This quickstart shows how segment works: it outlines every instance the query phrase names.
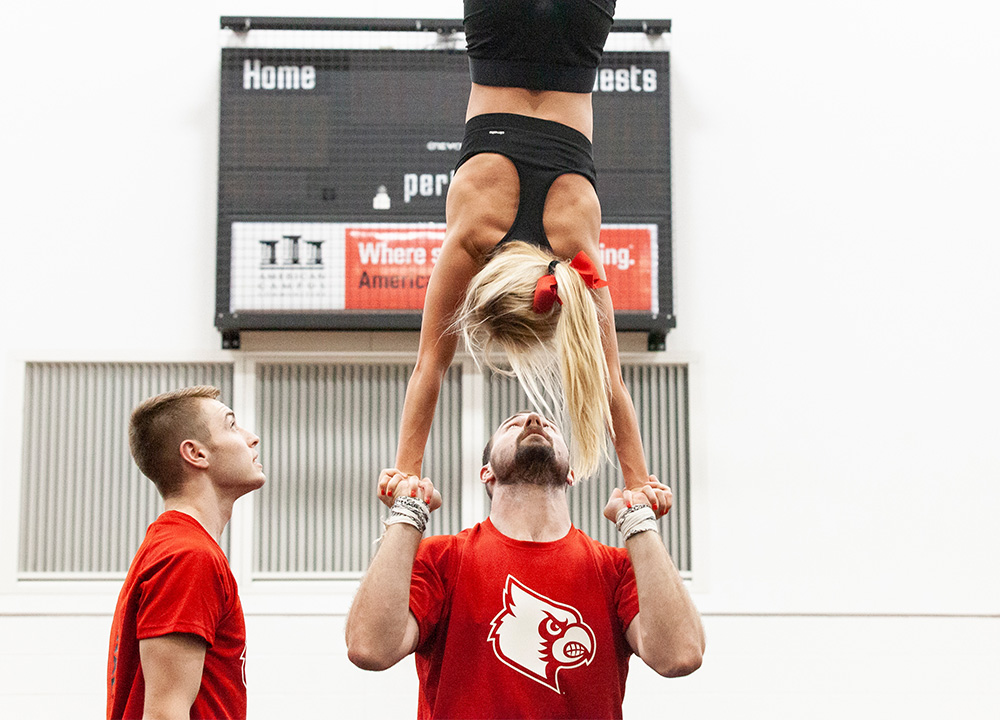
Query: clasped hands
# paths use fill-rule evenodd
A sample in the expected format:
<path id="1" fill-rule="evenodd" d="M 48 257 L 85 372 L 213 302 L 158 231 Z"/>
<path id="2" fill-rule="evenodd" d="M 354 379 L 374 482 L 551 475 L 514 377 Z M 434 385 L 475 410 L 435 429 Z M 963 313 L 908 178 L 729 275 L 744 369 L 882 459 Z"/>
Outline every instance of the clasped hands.
<path id="1" fill-rule="evenodd" d="M 381 471 L 378 484 L 378 497 L 386 506 L 391 507 L 398 497 L 407 496 L 424 500 L 429 506 L 430 511 L 434 511 L 442 505 L 442 497 L 429 478 L 423 478 L 403 472 L 395 468 L 388 468 Z"/>
<path id="2" fill-rule="evenodd" d="M 423 478 L 403 472 L 395 468 L 388 468 L 381 471 L 377 489 L 379 498 L 386 506 L 391 507 L 397 497 L 406 496 L 423 499 L 428 505 L 431 512 L 442 506 L 442 497 L 429 478 Z M 659 482 L 655 476 L 650 475 L 647 483 L 639 488 L 625 489 L 615 488 L 603 512 L 606 518 L 614 522 L 621 508 L 641 504 L 650 505 L 658 519 L 667 513 L 672 507 L 673 495 L 669 487 Z"/>
<path id="3" fill-rule="evenodd" d="M 646 484 L 638 488 L 628 489 L 615 488 L 607 504 L 604 509 L 603 514 L 607 519 L 614 523 L 620 510 L 624 507 L 643 504 L 650 506 L 658 519 L 665 515 L 671 509 L 673 501 L 673 494 L 669 487 L 659 482 L 655 476 L 650 475 Z"/>

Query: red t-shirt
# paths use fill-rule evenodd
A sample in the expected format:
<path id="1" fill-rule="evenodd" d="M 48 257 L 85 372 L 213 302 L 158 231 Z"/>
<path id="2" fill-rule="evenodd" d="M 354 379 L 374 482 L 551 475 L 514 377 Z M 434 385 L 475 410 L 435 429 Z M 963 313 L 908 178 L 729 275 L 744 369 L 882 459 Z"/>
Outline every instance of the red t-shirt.
<path id="1" fill-rule="evenodd" d="M 246 719 L 246 690 L 244 669 L 246 642 L 244 617 L 236 582 L 225 555 L 217 543 L 194 517 L 176 511 L 167 511 L 151 524 L 132 562 L 118 600 L 110 636 L 108 672 L 107 718 L 142 718 L 144 698 L 144 681 L 139 652 L 139 640 L 175 633 L 188 633 L 200 636 L 207 644 L 201 686 L 191 710 L 191 719 Z"/>
<path id="2" fill-rule="evenodd" d="M 413 570 L 409 605 L 420 626 L 420 638 L 415 657 L 420 686 L 417 718 L 560 718 L 575 719 L 620 718 L 631 651 L 624 633 L 639 611 L 634 573 L 625 550 L 602 545 L 574 527 L 565 538 L 549 543 L 518 541 L 503 536 L 488 520 L 456 535 L 426 538 L 420 545 Z"/>

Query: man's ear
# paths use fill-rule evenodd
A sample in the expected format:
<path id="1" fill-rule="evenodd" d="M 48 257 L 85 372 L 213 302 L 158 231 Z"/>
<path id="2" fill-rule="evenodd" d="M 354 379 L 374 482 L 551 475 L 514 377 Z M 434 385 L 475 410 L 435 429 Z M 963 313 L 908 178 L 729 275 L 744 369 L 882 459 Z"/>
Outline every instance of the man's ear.
<path id="1" fill-rule="evenodd" d="M 207 452 L 202 444 L 194 440 L 187 439 L 182 441 L 179 447 L 180 455 L 183 461 L 197 468 L 203 469 L 208 467 L 208 457 Z"/>
<path id="2" fill-rule="evenodd" d="M 570 469 L 567 476 L 566 480 L 567 484 L 571 487 L 575 484 L 576 480 L 574 470 Z"/>
<path id="3" fill-rule="evenodd" d="M 480 479 L 483 484 L 487 484 L 490 482 L 495 481 L 495 476 L 492 470 L 491 465 L 488 464 L 483 466 L 480 471 Z"/>

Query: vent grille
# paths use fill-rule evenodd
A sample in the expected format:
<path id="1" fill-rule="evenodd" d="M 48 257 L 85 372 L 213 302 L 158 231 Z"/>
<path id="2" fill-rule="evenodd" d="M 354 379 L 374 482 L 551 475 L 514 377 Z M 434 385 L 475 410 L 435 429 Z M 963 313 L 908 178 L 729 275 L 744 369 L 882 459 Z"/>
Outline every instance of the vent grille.
<path id="1" fill-rule="evenodd" d="M 400 417 L 412 364 L 270 364 L 258 366 L 256 388 L 257 426 L 261 439 L 260 456 L 269 481 L 256 497 L 255 573 L 361 573 L 367 568 L 382 530 L 381 520 L 388 512 L 374 493 L 379 473 L 394 462 Z M 432 478 L 448 502 L 431 517 L 428 534 L 454 533 L 460 529 L 461 496 L 462 418 L 461 367 L 455 366 L 445 375 L 422 469 L 425 476 Z"/>
<path id="2" fill-rule="evenodd" d="M 205 384 L 220 388 L 222 402 L 231 403 L 233 368 L 227 364 L 28 363 L 25 369 L 19 574 L 124 573 L 150 524 L 162 510 L 162 502 L 153 484 L 141 474 L 130 458 L 127 435 L 131 409 L 150 396 L 187 386 Z M 223 549 L 228 549 L 228 533 L 223 538 Z"/>
<path id="3" fill-rule="evenodd" d="M 253 497 L 252 566 L 254 577 L 356 577 L 368 567 L 386 510 L 373 493 L 380 470 L 393 463 L 410 363 L 257 363 L 247 360 L 254 379 L 255 411 L 252 429 L 261 436 L 260 456 L 269 480 Z M 227 363 L 29 363 L 25 366 L 23 443 L 18 564 L 21 579 L 123 575 L 148 526 L 163 508 L 153 484 L 141 475 L 129 456 L 127 430 L 129 414 L 140 401 L 159 393 L 200 383 L 221 388 L 221 400 L 233 407 L 233 366 Z M 530 405 L 515 379 L 500 375 L 481 376 L 473 366 L 454 365 L 445 376 L 424 458 L 424 474 L 432 479 L 447 501 L 431 518 L 428 534 L 454 533 L 479 518 L 479 479 L 467 470 L 478 465 L 488 434 L 510 415 Z M 661 524 L 664 539 L 680 571 L 691 571 L 688 411 L 688 370 L 685 365 L 623 365 L 623 375 L 635 404 L 650 470 L 674 490 L 674 507 Z M 613 488 L 622 482 L 616 463 L 607 463 L 595 475 L 568 491 L 573 523 L 593 537 L 609 545 L 621 544 L 617 533 L 601 512 Z M 483 437 L 471 447 L 462 446 L 471 413 L 483 413 Z M 221 544 L 229 552 L 228 527 Z"/>

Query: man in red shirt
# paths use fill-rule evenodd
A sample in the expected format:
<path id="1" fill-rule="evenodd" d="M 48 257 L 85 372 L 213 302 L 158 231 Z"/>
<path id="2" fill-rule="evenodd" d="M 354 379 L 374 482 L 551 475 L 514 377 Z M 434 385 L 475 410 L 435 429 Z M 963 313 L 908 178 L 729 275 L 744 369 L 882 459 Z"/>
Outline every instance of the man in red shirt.
<path id="1" fill-rule="evenodd" d="M 129 430 L 130 450 L 139 469 L 154 483 L 164 500 L 165 510 L 150 527 L 132 562 L 118 600 L 111 631 L 108 663 L 107 718 L 183 718 L 246 719 L 245 651 L 246 641 L 244 618 L 236 583 L 219 541 L 237 498 L 264 485 L 265 477 L 258 456 L 258 437 L 237 424 L 233 411 L 218 400 L 219 389 L 197 385 L 144 400 L 132 413 Z"/>
<path id="2" fill-rule="evenodd" d="M 672 492 L 653 478 L 639 490 L 614 490 L 603 512 L 620 530 L 626 548 L 612 548 L 593 540 L 571 525 L 566 491 L 574 482 L 565 441 L 557 427 L 535 413 L 518 413 L 501 424 L 485 450 L 481 478 L 492 498 L 489 519 L 455 535 L 421 539 L 428 515 L 442 503 L 431 482 L 390 469 L 380 474 L 379 496 L 392 509 L 379 550 L 359 588 L 347 620 L 348 658 L 363 669 L 382 670 L 415 651 L 419 683 L 418 718 L 621 718 L 629 657 L 634 653 L 662 676 L 681 676 L 695 671 L 701 664 L 704 636 L 700 618 L 658 533 L 656 519 L 671 509 Z"/>

